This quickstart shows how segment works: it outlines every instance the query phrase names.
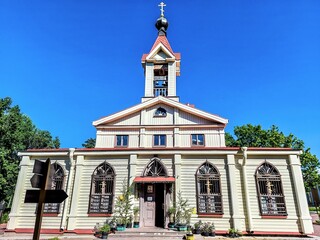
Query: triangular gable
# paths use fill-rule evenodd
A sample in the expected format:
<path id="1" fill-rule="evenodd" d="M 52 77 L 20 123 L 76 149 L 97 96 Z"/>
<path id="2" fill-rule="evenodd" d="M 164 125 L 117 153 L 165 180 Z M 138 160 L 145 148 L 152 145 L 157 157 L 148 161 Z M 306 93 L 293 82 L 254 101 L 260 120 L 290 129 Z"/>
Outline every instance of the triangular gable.
<path id="1" fill-rule="evenodd" d="M 149 53 L 147 54 L 143 54 L 142 58 L 142 62 L 146 61 L 147 60 L 153 59 L 156 54 L 160 51 L 163 51 L 168 57 L 168 59 L 172 59 L 179 60 L 181 59 L 180 53 L 174 53 L 166 37 L 167 36 L 158 36 L 151 49 Z"/>
<path id="2" fill-rule="evenodd" d="M 169 50 L 161 43 L 160 43 L 146 56 L 146 60 L 154 59 L 155 56 L 161 51 L 166 55 L 167 55 L 166 59 L 175 59 L 175 55 Z"/>
<path id="3" fill-rule="evenodd" d="M 184 104 L 178 102 L 171 99 L 160 96 L 154 98 L 124 110 L 119 112 L 100 119 L 93 122 L 94 127 L 98 127 L 99 125 L 103 125 L 108 124 L 115 121 L 133 114 L 143 109 L 148 108 L 154 105 L 158 104 L 162 104 L 171 106 L 179 109 L 179 110 L 196 116 L 202 118 L 225 125 L 228 123 L 228 120 L 216 115 L 208 113 L 203 111 Z"/>

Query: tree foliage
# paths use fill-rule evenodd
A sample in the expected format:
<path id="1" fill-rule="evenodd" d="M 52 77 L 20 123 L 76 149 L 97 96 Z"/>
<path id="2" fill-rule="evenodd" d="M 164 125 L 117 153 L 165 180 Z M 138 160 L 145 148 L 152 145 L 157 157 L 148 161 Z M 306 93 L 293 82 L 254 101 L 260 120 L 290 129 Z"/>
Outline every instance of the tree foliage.
<path id="1" fill-rule="evenodd" d="M 303 152 L 300 156 L 302 173 L 306 190 L 308 191 L 312 188 L 316 187 L 320 182 L 320 178 L 319 173 L 320 165 L 319 161 L 316 156 L 310 153 L 310 149 L 305 149 L 303 141 L 299 139 L 291 133 L 287 136 L 282 132 L 281 132 L 277 126 L 273 125 L 272 124 L 271 128 L 266 130 L 262 129 L 261 125 L 255 125 L 256 126 L 249 124 L 241 126 L 235 126 L 234 131 L 235 138 L 230 134 L 226 132 L 226 146 L 235 146 L 240 147 L 244 146 L 249 147 L 270 147 L 291 148 L 296 149 L 303 150 Z"/>
<path id="2" fill-rule="evenodd" d="M 17 175 L 18 175 L 20 158 L 18 156 L 18 152 L 33 148 L 60 148 L 60 141 L 58 137 L 53 138 L 50 133 L 50 132 L 36 128 L 29 117 L 21 113 L 19 106 L 12 106 L 12 102 L 11 98 L 7 97 L 5 98 L 0 98 L 0 202 L 5 199 L 8 203 L 13 196 L 14 192 Z"/>
<path id="3" fill-rule="evenodd" d="M 95 147 L 96 139 L 94 138 L 90 138 L 86 140 L 82 145 L 84 148 L 94 148 Z"/>

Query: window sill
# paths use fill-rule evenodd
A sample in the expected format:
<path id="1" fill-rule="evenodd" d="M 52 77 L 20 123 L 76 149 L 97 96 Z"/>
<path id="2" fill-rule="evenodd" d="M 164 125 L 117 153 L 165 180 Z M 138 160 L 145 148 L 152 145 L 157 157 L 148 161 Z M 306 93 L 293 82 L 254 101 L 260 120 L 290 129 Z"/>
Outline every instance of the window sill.
<path id="1" fill-rule="evenodd" d="M 287 216 L 283 216 L 269 215 L 262 215 L 261 218 L 264 219 L 287 219 Z"/>
<path id="2" fill-rule="evenodd" d="M 126 145 L 120 146 L 116 145 L 115 148 L 128 148 L 128 145 Z"/>
<path id="3" fill-rule="evenodd" d="M 223 216 L 223 214 L 204 214 L 202 213 L 197 215 L 199 216 L 197 217 L 202 218 L 222 218 Z"/>
<path id="4" fill-rule="evenodd" d="M 88 213 L 88 217 L 109 217 L 113 215 L 109 213 Z"/>
<path id="5" fill-rule="evenodd" d="M 41 216 L 46 217 L 57 217 L 59 213 L 43 213 L 43 215 Z"/>

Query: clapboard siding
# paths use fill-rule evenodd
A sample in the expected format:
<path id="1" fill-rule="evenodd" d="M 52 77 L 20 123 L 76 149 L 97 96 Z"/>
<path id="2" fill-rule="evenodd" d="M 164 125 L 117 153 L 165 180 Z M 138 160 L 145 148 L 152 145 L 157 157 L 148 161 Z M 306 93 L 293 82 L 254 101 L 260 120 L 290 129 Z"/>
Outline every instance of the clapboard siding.
<path id="1" fill-rule="evenodd" d="M 18 209 L 18 213 L 19 217 L 17 223 L 17 228 L 33 228 L 35 223 L 36 209 L 37 204 L 33 203 L 24 203 L 25 195 L 27 190 L 32 188 L 30 181 L 25 181 L 23 187 L 22 194 L 20 200 L 20 208 Z M 64 205 L 64 201 L 60 206 L 60 212 L 58 217 L 43 217 L 42 224 L 42 228 L 54 228 L 59 229 L 60 227 L 62 213 Z M 66 165 L 69 161 L 69 159 L 58 157 L 51 157 L 51 164 L 56 162 L 63 168 L 65 176 L 64 179 L 63 189 L 66 190 L 67 183 L 69 175 L 69 169 L 66 168 L 70 165 Z M 26 178 L 28 180 L 33 176 L 33 172 L 34 159 L 31 159 L 28 168 Z M 36 158 L 40 160 L 44 161 L 48 158 Z"/>
<path id="2" fill-rule="evenodd" d="M 230 228 L 230 216 L 229 195 L 227 183 L 227 176 L 225 162 L 225 158 L 217 156 L 217 158 L 212 158 L 200 156 L 196 156 L 192 157 L 188 156 L 183 156 L 182 160 L 181 169 L 181 193 L 183 198 L 188 199 L 190 207 L 197 208 L 197 203 L 196 182 L 195 175 L 198 168 L 207 160 L 217 168 L 220 173 L 221 189 L 222 198 L 223 204 L 223 211 L 224 213 L 222 218 L 207 218 L 201 220 L 204 221 L 214 222 L 217 230 L 224 230 Z M 196 213 L 192 218 L 192 223 L 198 221 Z"/>
<path id="3" fill-rule="evenodd" d="M 198 117 L 194 115 L 183 111 L 179 111 L 179 118 L 178 123 L 181 124 L 212 124 L 212 122 L 203 118 Z"/>
<path id="4" fill-rule="evenodd" d="M 180 175 L 175 175 L 175 156 L 172 154 L 164 155 L 160 153 L 157 156 L 166 168 L 169 176 L 174 176 L 179 183 L 180 188 L 176 191 L 181 191 L 183 198 L 188 199 L 190 207 L 197 208 L 196 180 L 195 177 L 196 172 L 200 165 L 207 161 L 213 164 L 218 170 L 220 174 L 222 199 L 223 203 L 223 213 L 222 218 L 198 218 L 198 214 L 192 214 L 191 223 L 194 223 L 199 220 L 213 222 L 217 230 L 227 231 L 232 225 L 232 217 L 230 197 L 230 187 L 235 188 L 236 198 L 238 206 L 237 212 L 238 222 L 238 226 L 244 232 L 248 227 L 248 215 L 245 196 L 244 185 L 247 184 L 246 188 L 248 193 L 248 198 L 251 215 L 251 231 L 296 232 L 302 232 L 298 216 L 298 204 L 295 198 L 295 189 L 292 183 L 291 170 L 287 156 L 249 156 L 247 160 L 244 169 L 241 165 L 243 157 L 239 155 L 235 156 L 235 165 L 234 172 L 235 186 L 229 186 L 228 163 L 226 155 L 213 154 L 203 155 L 199 154 L 193 155 L 181 154 L 180 171 Z M 88 156 L 84 156 L 83 166 L 76 167 L 74 172 L 81 171 L 77 173 L 81 175 L 79 189 L 72 189 L 69 194 L 66 219 L 68 217 L 72 207 L 76 208 L 73 212 L 74 229 L 92 229 L 96 223 L 102 224 L 108 218 L 104 217 L 89 217 L 88 212 L 89 200 L 91 185 L 91 178 L 94 171 L 97 166 L 105 161 L 113 167 L 115 171 L 115 195 L 119 196 L 121 191 L 123 182 L 129 180 L 129 165 L 130 155 L 111 156 L 107 151 L 105 155 Z M 284 196 L 288 215 L 286 219 L 262 219 L 260 215 L 259 202 L 256 186 L 255 173 L 259 165 L 266 161 L 275 165 L 281 175 Z M 35 220 L 35 212 L 36 204 L 23 204 L 25 190 L 31 188 L 29 179 L 32 177 L 34 158 L 32 158 L 28 167 L 26 176 L 26 180 L 22 186 L 22 193 L 20 199 L 20 206 L 17 212 L 16 228 L 33 228 Z M 154 154 L 138 154 L 135 163 L 135 176 L 141 176 L 147 164 L 155 157 Z M 63 188 L 67 190 L 67 184 L 69 180 L 72 187 L 74 183 L 75 173 L 68 180 L 70 169 L 69 159 L 66 157 L 51 157 L 52 161 L 57 161 L 63 168 L 66 174 Z M 63 203 L 61 207 L 61 213 L 56 217 L 44 217 L 42 227 L 45 229 L 58 229 L 65 226 L 61 226 Z M 146 132 L 146 136 L 152 136 L 160 132 L 171 136 L 171 129 L 153 128 L 148 128 Z M 78 195 L 77 199 L 71 199 L 73 191 L 77 191 Z M 243 169 L 246 170 L 247 182 L 244 182 Z M 139 200 L 132 198 L 133 202 L 138 206 Z M 76 203 L 75 207 L 71 205 L 71 200 Z M 187 130 L 189 135 L 193 130 L 191 129 Z M 42 157 L 41 160 L 45 160 L 48 157 Z"/>
<path id="5" fill-rule="evenodd" d="M 111 148 L 115 147 L 116 141 L 116 136 L 119 135 L 127 135 L 129 136 L 128 147 L 138 147 L 139 145 L 139 130 L 135 129 L 134 130 L 130 129 L 125 129 L 121 130 L 117 129 L 113 129 L 108 131 L 104 130 L 98 132 L 97 134 L 96 147 L 99 148 Z"/>
<path id="6" fill-rule="evenodd" d="M 174 121 L 174 110 L 172 107 L 164 105 L 159 104 L 147 109 L 146 108 L 145 123 L 147 125 L 173 125 Z M 163 108 L 167 111 L 167 115 L 163 117 L 164 116 L 158 117 L 159 116 L 154 116 L 156 111 L 159 107 Z"/>
<path id="7" fill-rule="evenodd" d="M 140 111 L 133 114 L 127 116 L 115 121 L 108 124 L 109 125 L 113 125 L 117 126 L 117 125 L 121 126 L 126 125 L 130 126 L 131 125 L 139 125 L 140 123 L 140 116 L 141 116 L 140 112 Z"/>
<path id="8" fill-rule="evenodd" d="M 112 166 L 115 170 L 115 195 L 119 196 L 121 191 L 123 182 L 127 183 L 128 177 L 128 164 L 129 158 L 122 158 L 116 157 L 118 158 L 108 158 L 94 159 L 86 158 L 84 162 L 84 166 L 82 174 L 81 185 L 80 184 L 78 203 L 77 214 L 82 217 L 77 217 L 76 222 L 76 229 L 80 229 L 83 228 L 87 229 L 89 228 L 93 228 L 97 222 L 102 223 L 107 218 L 97 217 L 88 217 L 89 195 L 90 197 L 91 179 L 92 175 L 96 167 L 103 163 L 105 161 Z"/>
<path id="9" fill-rule="evenodd" d="M 224 146 L 224 144 L 221 140 L 221 136 L 222 137 L 224 138 L 224 134 L 220 133 L 220 131 L 215 129 L 198 129 L 194 128 L 196 129 L 181 129 L 179 133 L 180 137 L 180 143 L 181 147 L 191 147 L 191 135 L 194 134 L 204 134 L 205 140 L 204 138 L 205 143 L 204 141 L 206 147 L 219 147 Z"/>

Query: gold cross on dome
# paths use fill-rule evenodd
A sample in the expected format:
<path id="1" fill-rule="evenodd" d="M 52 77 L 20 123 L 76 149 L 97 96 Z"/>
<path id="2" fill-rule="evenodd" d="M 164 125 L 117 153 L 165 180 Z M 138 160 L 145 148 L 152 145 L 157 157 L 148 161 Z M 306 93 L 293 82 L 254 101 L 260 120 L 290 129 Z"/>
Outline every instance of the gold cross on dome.
<path id="1" fill-rule="evenodd" d="M 165 2 L 162 2 L 158 5 L 160 8 L 162 18 L 164 15 L 164 7 L 167 5 L 163 3 Z"/>

